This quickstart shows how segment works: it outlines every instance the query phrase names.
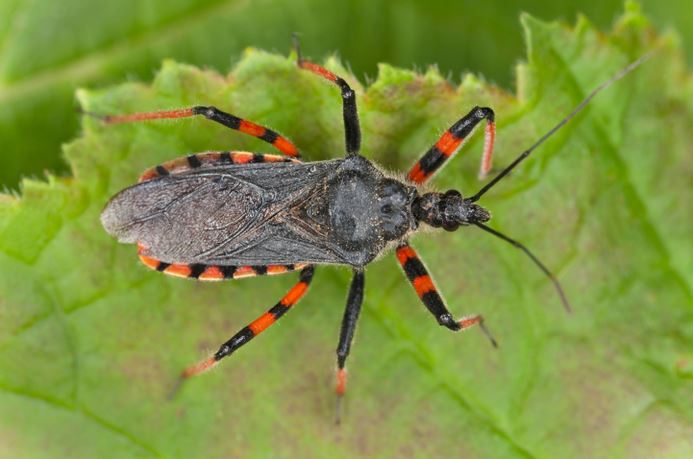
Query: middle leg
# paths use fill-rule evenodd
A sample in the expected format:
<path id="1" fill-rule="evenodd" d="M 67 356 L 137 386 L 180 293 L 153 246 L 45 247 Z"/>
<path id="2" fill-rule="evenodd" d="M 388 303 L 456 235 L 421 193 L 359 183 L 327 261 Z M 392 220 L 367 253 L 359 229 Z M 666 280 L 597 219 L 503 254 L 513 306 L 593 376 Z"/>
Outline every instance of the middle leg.
<path id="1" fill-rule="evenodd" d="M 337 401 L 336 424 L 340 423 L 341 400 L 345 393 L 347 376 L 345 365 L 349 354 L 363 300 L 365 277 L 363 271 L 355 269 L 347 300 L 347 304 L 345 309 L 340 332 L 339 343 L 337 349 L 336 393 L 338 398 Z"/>
<path id="2" fill-rule="evenodd" d="M 484 324 L 483 316 L 479 315 L 466 317 L 460 320 L 455 320 L 445 304 L 427 270 L 415 251 L 407 242 L 403 242 L 398 247 L 396 251 L 397 258 L 407 277 L 411 283 L 420 299 L 431 313 L 435 316 L 439 324 L 453 331 L 458 331 L 467 329 L 474 325 L 478 325 L 490 341 L 493 346 L 497 348 L 497 343 Z"/>

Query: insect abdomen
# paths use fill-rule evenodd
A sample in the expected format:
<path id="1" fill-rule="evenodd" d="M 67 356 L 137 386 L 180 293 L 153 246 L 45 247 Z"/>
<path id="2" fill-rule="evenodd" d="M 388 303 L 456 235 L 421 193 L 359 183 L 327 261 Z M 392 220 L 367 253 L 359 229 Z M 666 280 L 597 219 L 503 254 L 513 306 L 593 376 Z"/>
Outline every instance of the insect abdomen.
<path id="1" fill-rule="evenodd" d="M 276 275 L 285 273 L 304 268 L 307 264 L 266 265 L 242 266 L 214 265 L 210 265 L 198 263 L 189 264 L 183 263 L 167 263 L 146 255 L 146 248 L 142 245 L 138 243 L 138 252 L 140 260 L 143 264 L 151 269 L 156 270 L 175 277 L 190 278 L 205 281 L 218 281 L 258 276 L 259 275 Z"/>
<path id="2" fill-rule="evenodd" d="M 157 177 L 181 173 L 202 167 L 236 164 L 250 164 L 265 163 L 292 162 L 299 163 L 300 161 L 296 159 L 281 155 L 263 154 L 241 151 L 228 151 L 222 152 L 214 151 L 209 152 L 194 154 L 168 161 L 148 169 L 141 174 L 139 178 L 139 182 L 147 181 Z"/>

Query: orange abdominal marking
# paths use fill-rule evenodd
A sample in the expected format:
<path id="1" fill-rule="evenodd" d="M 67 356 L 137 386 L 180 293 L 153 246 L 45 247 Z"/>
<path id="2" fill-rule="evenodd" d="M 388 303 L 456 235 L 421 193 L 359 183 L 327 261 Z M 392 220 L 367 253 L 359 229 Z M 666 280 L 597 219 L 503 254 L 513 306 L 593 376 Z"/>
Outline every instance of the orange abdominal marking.
<path id="1" fill-rule="evenodd" d="M 263 157 L 264 162 L 281 162 L 285 161 L 286 157 L 284 156 L 278 155 L 264 154 Z"/>
<path id="2" fill-rule="evenodd" d="M 153 169 L 149 169 L 142 173 L 138 180 L 139 182 L 143 182 L 149 180 L 158 176 L 158 173 Z"/>
<path id="3" fill-rule="evenodd" d="M 224 280 L 224 273 L 220 270 L 218 266 L 208 266 L 205 270 L 199 277 L 200 280 Z"/>
<path id="4" fill-rule="evenodd" d="M 160 263 L 159 260 L 153 259 L 155 258 L 148 257 L 144 255 L 139 255 L 141 262 L 146 266 L 152 269 L 157 269 Z"/>
<path id="5" fill-rule="evenodd" d="M 288 271 L 287 267 L 284 265 L 268 265 L 267 268 L 267 274 L 270 275 L 280 274 L 284 273 Z"/>
<path id="6" fill-rule="evenodd" d="M 185 264 L 172 264 L 166 268 L 164 272 L 171 275 L 179 277 L 188 277 L 191 273 L 191 269 L 189 265 Z"/>
<path id="7" fill-rule="evenodd" d="M 248 152 L 235 152 L 231 154 L 231 158 L 234 163 L 239 164 L 245 164 L 250 162 L 253 158 L 253 154 Z"/>
<path id="8" fill-rule="evenodd" d="M 256 272 L 254 268 L 250 266 L 242 266 L 237 268 L 233 275 L 234 278 L 240 278 L 245 277 L 252 276 L 256 275 Z"/>

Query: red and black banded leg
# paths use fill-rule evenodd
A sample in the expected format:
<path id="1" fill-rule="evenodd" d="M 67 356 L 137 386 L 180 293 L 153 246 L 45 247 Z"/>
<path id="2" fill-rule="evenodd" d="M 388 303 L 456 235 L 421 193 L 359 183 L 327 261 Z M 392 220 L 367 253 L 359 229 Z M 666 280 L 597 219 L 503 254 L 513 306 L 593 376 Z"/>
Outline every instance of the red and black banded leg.
<path id="1" fill-rule="evenodd" d="M 479 174 L 479 178 L 484 178 L 491 168 L 493 148 L 495 140 L 495 116 L 493 110 L 487 107 L 475 107 L 469 113 L 453 124 L 427 152 L 423 157 L 416 162 L 407 175 L 410 181 L 420 184 L 426 182 L 450 157 L 456 153 L 474 129 L 483 119 L 487 120 L 485 135 L 485 141 Z"/>
<path id="2" fill-rule="evenodd" d="M 363 270 L 354 270 L 354 273 L 341 326 L 339 342 L 337 349 L 336 393 L 337 397 L 336 423 L 339 424 L 341 420 L 341 400 L 345 393 L 346 388 L 347 376 L 345 365 L 349 354 L 363 300 L 365 279 Z"/>
<path id="3" fill-rule="evenodd" d="M 181 379 L 183 380 L 209 370 L 214 366 L 222 359 L 228 356 L 247 343 L 266 329 L 273 324 L 294 306 L 304 295 L 308 289 L 314 273 L 314 268 L 312 265 L 304 268 L 301 272 L 299 280 L 278 303 L 247 326 L 242 329 L 221 346 L 217 352 L 211 357 L 204 360 L 195 365 L 184 370 L 181 375 Z"/>
<path id="4" fill-rule="evenodd" d="M 358 115 L 357 110 L 356 96 L 353 90 L 344 79 L 317 64 L 303 59 L 301 56 L 298 38 L 294 35 L 293 39 L 295 48 L 297 55 L 297 62 L 299 67 L 312 72 L 336 84 L 341 90 L 343 109 L 343 117 L 345 132 L 345 139 L 347 156 L 356 155 L 360 152 L 361 135 Z"/>
<path id="5" fill-rule="evenodd" d="M 292 157 L 300 158 L 300 153 L 295 145 L 285 137 L 272 130 L 252 122 L 222 111 L 212 106 L 196 106 L 191 108 L 162 111 L 136 113 L 121 115 L 99 115 L 88 113 L 87 114 L 98 118 L 109 124 L 132 122 L 160 119 L 172 119 L 183 118 L 201 115 L 210 120 L 214 121 L 227 127 L 258 138 L 272 145 L 283 154 Z"/>
<path id="6" fill-rule="evenodd" d="M 434 283 L 423 263 L 413 248 L 408 243 L 404 242 L 398 246 L 396 253 L 397 258 L 407 277 L 421 300 L 427 308 L 436 318 L 439 324 L 453 331 L 458 331 L 466 329 L 478 324 L 493 346 L 497 348 L 497 343 L 485 326 L 482 315 L 478 315 L 466 317 L 460 320 L 455 320 L 447 308 Z"/>

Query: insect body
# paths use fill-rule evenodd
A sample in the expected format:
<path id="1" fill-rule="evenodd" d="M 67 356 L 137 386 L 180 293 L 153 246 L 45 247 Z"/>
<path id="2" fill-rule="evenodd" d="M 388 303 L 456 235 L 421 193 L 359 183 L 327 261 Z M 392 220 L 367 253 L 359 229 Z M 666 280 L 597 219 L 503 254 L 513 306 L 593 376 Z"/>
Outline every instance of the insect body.
<path id="1" fill-rule="evenodd" d="M 167 262 L 225 266 L 267 265 L 343 264 L 361 269 L 381 252 L 388 242 L 399 239 L 418 226 L 412 210 L 417 188 L 386 177 L 366 159 L 358 155 L 339 160 L 305 163 L 269 155 L 256 156 L 246 152 L 195 154 L 196 167 L 185 172 L 174 171 L 165 176 L 150 179 L 123 191 L 112 199 L 102 216 L 104 227 L 123 242 L 136 242 L 142 245 L 142 254 Z M 263 158 L 264 163 L 232 163 L 245 158 Z"/>
<path id="2" fill-rule="evenodd" d="M 526 247 L 485 225 L 491 214 L 475 202 L 586 104 L 599 91 L 638 65 L 643 57 L 598 88 L 569 115 L 474 195 L 464 198 L 459 191 L 423 192 L 421 186 L 451 157 L 480 122 L 486 121 L 486 136 L 480 176 L 490 171 L 495 132 L 494 113 L 490 108 L 476 107 L 451 126 L 412 168 L 404 181 L 387 175 L 360 154 L 360 133 L 354 92 L 342 78 L 298 56 L 298 65 L 338 85 L 342 92 L 346 147 L 345 158 L 318 162 L 300 162 L 298 150 L 289 140 L 266 128 L 211 107 L 196 107 L 178 110 L 101 117 L 108 123 L 187 117 L 198 115 L 269 142 L 283 154 L 275 155 L 228 151 L 200 153 L 161 164 L 143 173 L 139 182 L 114 196 L 101 214 L 104 228 L 122 242 L 138 243 L 140 259 L 149 267 L 168 274 L 204 280 L 220 280 L 301 270 L 299 280 L 275 306 L 233 336 L 211 357 L 183 371 L 183 379 L 205 371 L 252 339 L 281 317 L 305 294 L 313 277 L 315 264 L 347 265 L 354 271 L 337 348 L 337 395 L 344 395 L 346 380 L 345 366 L 364 294 L 364 267 L 382 252 L 394 247 L 397 259 L 419 298 L 440 324 L 455 332 L 478 324 L 495 346 L 479 315 L 456 320 L 448 310 L 433 281 L 408 239 L 423 225 L 454 231 L 461 226 L 474 225 L 522 249 L 551 279 L 567 309 L 569 305 L 557 280 Z"/>

